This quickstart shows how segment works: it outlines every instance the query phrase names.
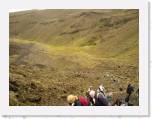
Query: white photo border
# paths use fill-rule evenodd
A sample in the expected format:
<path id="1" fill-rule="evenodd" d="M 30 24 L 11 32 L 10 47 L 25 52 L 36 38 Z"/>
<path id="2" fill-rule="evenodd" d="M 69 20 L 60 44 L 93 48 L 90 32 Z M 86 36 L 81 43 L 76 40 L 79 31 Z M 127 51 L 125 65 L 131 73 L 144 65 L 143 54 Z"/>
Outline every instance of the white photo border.
<path id="1" fill-rule="evenodd" d="M 138 0 L 86 0 L 88 1 L 82 0 L 36 0 L 38 1 L 33 0 L 29 0 L 23 1 L 19 0 L 7 1 L 7 0 L 1 5 L 0 22 L 0 41 L 1 39 L 0 48 L 0 53 L 1 57 L 0 66 L 0 106 L 1 110 L 0 110 L 2 115 L 32 115 L 65 116 L 149 116 L 149 101 L 148 96 L 149 98 L 148 75 L 149 70 L 148 67 L 148 39 L 148 1 Z M 9 106 L 9 9 L 19 9 L 23 10 L 28 9 L 139 9 L 139 95 L 139 106 L 96 106 L 89 106 L 85 107 L 77 106 L 25 106 Z"/>

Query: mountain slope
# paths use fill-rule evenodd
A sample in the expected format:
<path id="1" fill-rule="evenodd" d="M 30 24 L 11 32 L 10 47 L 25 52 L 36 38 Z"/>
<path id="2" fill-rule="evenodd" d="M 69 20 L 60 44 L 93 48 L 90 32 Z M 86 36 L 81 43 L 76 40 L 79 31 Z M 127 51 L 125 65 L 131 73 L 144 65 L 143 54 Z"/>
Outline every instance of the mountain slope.
<path id="1" fill-rule="evenodd" d="M 93 49 L 97 53 L 103 57 L 116 56 L 120 54 L 125 53 L 128 49 L 132 51 L 138 50 L 138 41 L 137 43 L 138 35 L 138 10 L 106 10 L 67 10 L 44 10 L 40 11 L 34 10 L 36 11 L 23 12 L 15 13 L 10 14 L 10 37 L 18 38 L 21 39 L 32 40 L 55 45 L 70 46 L 78 46 L 82 47 L 89 46 L 91 47 L 88 53 Z M 130 52 L 131 56 L 135 55 Z"/>
<path id="2" fill-rule="evenodd" d="M 113 102 L 120 94 L 119 88 L 122 88 L 124 92 L 129 81 L 138 89 L 138 68 L 139 30 L 139 15 L 138 10 L 30 10 L 28 11 L 10 13 L 10 22 L 9 20 L 10 34 L 10 105 L 67 105 L 66 100 L 66 96 L 71 93 L 79 95 L 85 95 L 87 89 L 91 84 L 95 89 L 102 83 L 105 87 L 107 92 L 119 92 L 113 95 Z M 138 104 L 138 98 L 134 96 L 132 100 L 136 106 Z"/>

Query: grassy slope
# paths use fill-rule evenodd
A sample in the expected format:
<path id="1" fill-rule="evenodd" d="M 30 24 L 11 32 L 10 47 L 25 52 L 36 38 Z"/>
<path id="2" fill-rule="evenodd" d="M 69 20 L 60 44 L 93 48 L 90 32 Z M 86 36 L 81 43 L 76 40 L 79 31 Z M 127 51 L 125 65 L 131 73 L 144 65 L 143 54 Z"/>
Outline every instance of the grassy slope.
<path id="1" fill-rule="evenodd" d="M 119 91 L 119 87 L 122 87 L 124 91 L 128 81 L 131 82 L 138 88 L 138 11 L 134 10 L 61 10 L 32 10 L 34 11 L 29 11 L 14 13 L 10 13 L 10 98 L 10 105 L 66 105 L 66 96 L 72 93 L 81 95 L 85 95 L 85 92 L 90 85 L 93 85 L 95 89 L 102 82 L 105 86 L 107 92 L 114 91 Z M 136 105 L 138 104 L 138 100 L 134 100 Z M 114 78 L 118 82 L 112 82 Z M 115 98 L 119 93 L 114 95 Z"/>

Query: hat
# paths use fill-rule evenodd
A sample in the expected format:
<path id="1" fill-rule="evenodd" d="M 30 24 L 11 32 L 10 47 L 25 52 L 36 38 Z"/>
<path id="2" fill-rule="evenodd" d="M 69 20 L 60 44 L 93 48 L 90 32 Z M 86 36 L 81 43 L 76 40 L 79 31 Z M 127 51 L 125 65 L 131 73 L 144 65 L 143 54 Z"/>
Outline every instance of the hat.
<path id="1" fill-rule="evenodd" d="M 92 89 L 89 93 L 90 97 L 93 98 L 95 97 L 95 91 L 93 90 Z"/>
<path id="2" fill-rule="evenodd" d="M 77 96 L 72 95 L 68 95 L 67 99 L 68 103 L 74 103 L 77 98 Z"/>

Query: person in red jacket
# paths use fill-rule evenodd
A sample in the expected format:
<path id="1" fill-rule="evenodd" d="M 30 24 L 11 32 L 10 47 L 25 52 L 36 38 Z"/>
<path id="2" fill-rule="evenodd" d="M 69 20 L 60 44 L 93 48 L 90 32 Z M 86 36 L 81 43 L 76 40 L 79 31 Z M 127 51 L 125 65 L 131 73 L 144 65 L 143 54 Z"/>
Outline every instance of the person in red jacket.
<path id="1" fill-rule="evenodd" d="M 70 106 L 89 106 L 90 103 L 89 102 L 85 97 L 81 96 L 69 95 L 67 98 L 67 100 Z"/>

